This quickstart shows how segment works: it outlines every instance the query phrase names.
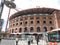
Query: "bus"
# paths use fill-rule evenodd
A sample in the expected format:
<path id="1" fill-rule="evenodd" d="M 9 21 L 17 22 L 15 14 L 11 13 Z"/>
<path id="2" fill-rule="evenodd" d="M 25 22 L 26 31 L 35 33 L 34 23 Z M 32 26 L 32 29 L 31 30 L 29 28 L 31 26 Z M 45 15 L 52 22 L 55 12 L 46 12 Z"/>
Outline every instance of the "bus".
<path id="1" fill-rule="evenodd" d="M 48 37 L 48 45 L 60 45 L 60 29 L 54 29 L 52 30 L 48 32 L 47 31 Z"/>

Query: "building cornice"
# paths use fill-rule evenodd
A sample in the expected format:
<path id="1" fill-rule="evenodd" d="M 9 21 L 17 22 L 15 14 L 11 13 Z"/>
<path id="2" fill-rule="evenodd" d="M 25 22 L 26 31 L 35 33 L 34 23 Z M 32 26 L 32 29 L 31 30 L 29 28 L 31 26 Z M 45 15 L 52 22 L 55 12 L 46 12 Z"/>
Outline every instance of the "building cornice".
<path id="1" fill-rule="evenodd" d="M 30 14 L 40 14 L 38 13 L 45 14 L 51 14 L 55 11 L 60 11 L 58 9 L 48 8 L 30 8 L 32 9 L 28 9 L 20 11 L 16 13 L 11 16 L 10 15 L 10 19 L 12 19 L 19 16 Z"/>

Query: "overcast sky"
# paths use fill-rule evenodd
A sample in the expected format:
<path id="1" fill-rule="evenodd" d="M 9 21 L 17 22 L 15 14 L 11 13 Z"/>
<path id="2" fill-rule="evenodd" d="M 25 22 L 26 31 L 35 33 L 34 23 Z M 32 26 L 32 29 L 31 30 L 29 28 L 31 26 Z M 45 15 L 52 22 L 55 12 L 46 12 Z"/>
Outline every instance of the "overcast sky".
<path id="1" fill-rule="evenodd" d="M 58 9 L 60 10 L 60 0 L 15 0 L 14 3 L 16 4 L 16 8 L 19 10 L 22 10 L 30 8 L 43 7 L 53 8 Z M 3 31 L 5 28 L 5 26 L 8 14 L 9 10 L 9 8 L 4 5 L 4 11 L 3 9 L 2 19 L 4 19 L 5 23 L 4 21 L 4 26 Z M 18 12 L 16 10 L 12 9 L 11 8 L 11 12 L 10 15 L 15 14 L 13 13 Z M 1 1 L 2 0 L 0 0 L 0 1 Z"/>

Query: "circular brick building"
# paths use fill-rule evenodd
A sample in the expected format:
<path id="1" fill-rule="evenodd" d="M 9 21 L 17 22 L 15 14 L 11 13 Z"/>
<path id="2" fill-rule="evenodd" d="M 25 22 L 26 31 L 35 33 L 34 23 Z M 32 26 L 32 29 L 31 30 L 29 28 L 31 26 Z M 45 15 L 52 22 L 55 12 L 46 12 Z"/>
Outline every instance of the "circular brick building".
<path id="1" fill-rule="evenodd" d="M 9 23 L 9 27 L 8 31 L 11 33 L 15 33 L 28 32 L 46 32 L 56 28 L 60 28 L 59 23 L 60 25 L 59 15 L 60 17 L 59 13 L 60 15 L 60 11 L 56 9 L 46 8 L 31 8 L 33 9 L 28 9 L 20 11 L 12 15 L 9 20 L 10 22 Z M 58 16 L 57 17 L 57 15 L 58 15 Z"/>

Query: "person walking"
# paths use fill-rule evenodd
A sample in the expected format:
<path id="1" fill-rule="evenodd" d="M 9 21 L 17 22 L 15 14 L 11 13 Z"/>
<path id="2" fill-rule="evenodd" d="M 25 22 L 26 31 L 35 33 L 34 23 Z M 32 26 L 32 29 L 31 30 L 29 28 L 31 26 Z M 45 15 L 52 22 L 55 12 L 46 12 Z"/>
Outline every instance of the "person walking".
<path id="1" fill-rule="evenodd" d="M 37 44 L 38 45 L 39 39 L 39 35 L 37 35 L 35 36 Z"/>

